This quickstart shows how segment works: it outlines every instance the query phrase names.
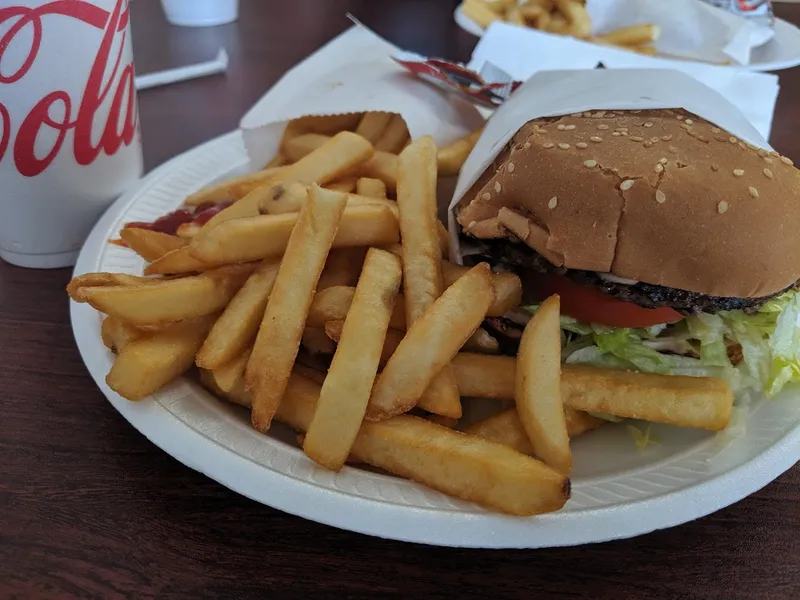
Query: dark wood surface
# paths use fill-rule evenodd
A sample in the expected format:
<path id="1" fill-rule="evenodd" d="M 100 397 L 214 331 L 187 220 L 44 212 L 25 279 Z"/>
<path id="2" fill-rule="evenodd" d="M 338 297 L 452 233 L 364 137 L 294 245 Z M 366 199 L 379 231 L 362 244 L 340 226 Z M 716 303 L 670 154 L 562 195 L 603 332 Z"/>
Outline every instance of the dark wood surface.
<path id="1" fill-rule="evenodd" d="M 713 515 L 682 526 L 628 540 L 581 547 L 533 551 L 485 551 L 433 548 L 366 537 L 302 520 L 247 500 L 177 462 L 140 435 L 110 406 L 89 377 L 73 342 L 64 290 L 71 272 L 28 270 L 0 265 L 0 598 L 246 597 L 448 597 L 757 599 L 800 598 L 800 470 L 797 466 L 754 495 Z M 229 74 L 142 92 L 139 101 L 147 169 L 193 146 L 236 127 L 239 117 L 285 70 L 348 26 L 342 14 L 348 10 L 395 43 L 419 52 L 466 59 L 475 40 L 452 24 L 452 1 L 242 0 L 241 18 L 233 25 L 197 30 L 168 27 L 155 0 L 136 0 L 132 6 L 136 65 L 140 73 L 212 57 L 221 43 L 232 57 Z M 780 72 L 782 88 L 772 140 L 778 151 L 800 160 L 800 69 Z M 780 5 L 779 14 L 800 23 L 800 7 Z"/>

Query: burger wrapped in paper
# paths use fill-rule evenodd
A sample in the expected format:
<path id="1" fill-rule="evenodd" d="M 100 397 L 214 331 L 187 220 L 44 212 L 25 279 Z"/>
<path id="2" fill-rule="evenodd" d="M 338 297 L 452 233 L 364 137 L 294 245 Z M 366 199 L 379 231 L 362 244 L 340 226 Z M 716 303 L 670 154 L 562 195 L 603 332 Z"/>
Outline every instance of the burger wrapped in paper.
<path id="1" fill-rule="evenodd" d="M 546 99 L 534 87 L 536 75 L 497 114 L 462 172 L 451 217 L 462 261 L 487 260 L 497 268 L 514 270 L 523 278 L 524 304 L 504 317 L 491 319 L 485 324 L 511 347 L 540 301 L 555 292 L 561 296 L 565 361 L 654 372 L 721 376 L 735 388 L 757 387 L 774 394 L 790 381 L 800 380 L 800 302 L 796 293 L 800 269 L 800 173 L 789 159 L 770 149 L 724 99 L 705 107 L 710 90 L 678 73 L 662 72 L 663 83 L 637 81 L 630 73 L 594 72 L 566 76 L 560 98 L 545 73 Z M 547 102 L 565 101 L 568 113 L 547 110 Z M 609 100 L 616 90 L 627 95 L 627 102 Z M 508 132 L 492 141 L 493 131 Z M 525 117 L 525 107 L 539 107 Z"/>

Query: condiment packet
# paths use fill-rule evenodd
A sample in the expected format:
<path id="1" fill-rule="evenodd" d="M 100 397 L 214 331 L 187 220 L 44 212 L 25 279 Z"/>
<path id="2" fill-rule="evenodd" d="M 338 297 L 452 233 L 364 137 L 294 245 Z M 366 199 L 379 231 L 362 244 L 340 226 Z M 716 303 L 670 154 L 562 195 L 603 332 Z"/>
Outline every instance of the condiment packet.
<path id="1" fill-rule="evenodd" d="M 484 74 L 488 64 L 500 69 L 515 80 L 525 81 L 535 73 L 546 70 L 591 69 L 599 62 L 609 69 L 637 69 L 641 68 L 672 69 L 684 72 L 720 93 L 740 110 L 765 138 L 769 137 L 775 105 L 779 89 L 779 81 L 776 75 L 688 61 L 674 60 L 645 56 L 572 38 L 495 22 L 485 33 L 474 50 L 468 68 Z"/>
<path id="2" fill-rule="evenodd" d="M 588 0 L 587 7 L 592 23 L 592 33 L 597 36 L 619 28 L 650 22 L 661 27 L 661 35 L 654 45 L 660 53 L 678 57 L 717 63 L 733 63 L 745 65 L 750 62 L 750 54 L 753 49 L 769 41 L 774 35 L 772 28 L 754 19 L 746 18 L 728 10 L 695 0 Z"/>
<path id="3" fill-rule="evenodd" d="M 458 234 L 458 226 L 455 219 L 455 208 L 467 192 L 520 128 L 532 119 L 598 110 L 626 110 L 670 108 L 682 108 L 703 118 L 743 140 L 759 147 L 771 150 L 767 142 L 743 114 L 722 95 L 686 74 L 672 70 L 617 70 L 595 69 L 593 70 L 549 71 L 537 73 L 516 90 L 487 123 L 481 136 L 462 168 L 453 198 L 448 208 L 451 259 L 461 263 L 463 254 Z"/>
<path id="4" fill-rule="evenodd" d="M 240 125 L 252 168 L 262 168 L 277 152 L 283 130 L 289 120 L 305 116 L 318 116 L 370 111 L 398 112 L 405 120 L 412 139 L 431 134 L 438 145 L 445 145 L 481 126 L 484 120 L 472 102 L 433 87 L 409 73 L 393 59 L 401 50 L 360 25 L 354 25 L 290 70 L 255 104 L 241 120 Z"/>

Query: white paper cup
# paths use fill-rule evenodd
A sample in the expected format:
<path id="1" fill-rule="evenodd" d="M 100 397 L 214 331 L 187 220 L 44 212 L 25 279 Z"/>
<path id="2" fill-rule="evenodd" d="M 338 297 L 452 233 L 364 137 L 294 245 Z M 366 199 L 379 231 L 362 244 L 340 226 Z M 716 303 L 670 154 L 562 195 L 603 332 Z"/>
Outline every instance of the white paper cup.
<path id="1" fill-rule="evenodd" d="M 80 3 L 55 3 L 48 0 L 12 0 L 10 10 L 0 11 L 0 201 L 0 258 L 23 267 L 52 268 L 72 265 L 91 228 L 110 203 L 142 175 L 142 159 L 133 76 L 133 68 L 127 0 L 93 0 Z"/>
<path id="2" fill-rule="evenodd" d="M 221 25 L 235 21 L 238 17 L 238 0 L 162 0 L 162 5 L 167 19 L 171 24 L 179 26 L 198 27 Z"/>

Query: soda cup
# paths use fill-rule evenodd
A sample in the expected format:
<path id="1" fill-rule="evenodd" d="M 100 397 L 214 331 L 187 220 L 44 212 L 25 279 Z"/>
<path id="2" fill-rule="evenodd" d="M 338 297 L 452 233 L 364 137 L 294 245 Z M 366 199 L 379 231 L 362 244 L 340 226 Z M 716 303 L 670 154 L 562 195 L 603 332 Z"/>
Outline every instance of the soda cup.
<path id="1" fill-rule="evenodd" d="M 142 176 L 142 159 L 130 34 L 128 0 L 9 0 L 0 4 L 0 259 L 23 267 L 52 268 L 73 265 L 89 231 L 110 203 Z"/>

